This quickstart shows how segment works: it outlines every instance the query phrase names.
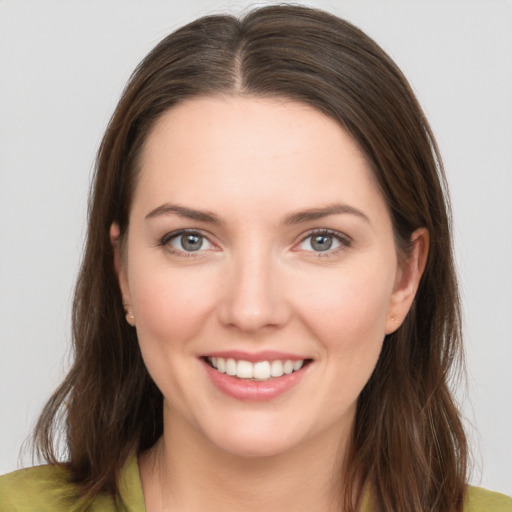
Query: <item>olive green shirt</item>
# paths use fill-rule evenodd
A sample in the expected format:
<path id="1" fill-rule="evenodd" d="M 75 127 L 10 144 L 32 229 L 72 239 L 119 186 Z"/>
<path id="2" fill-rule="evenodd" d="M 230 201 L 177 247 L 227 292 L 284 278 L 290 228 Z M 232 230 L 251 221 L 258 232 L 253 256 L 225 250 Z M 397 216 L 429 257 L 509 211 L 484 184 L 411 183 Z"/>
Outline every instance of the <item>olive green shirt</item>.
<path id="1" fill-rule="evenodd" d="M 137 461 L 134 455 L 125 466 L 120 476 L 120 500 L 116 504 L 111 497 L 103 495 L 96 497 L 92 502 L 84 503 L 78 496 L 75 486 L 69 483 L 66 468 L 53 466 L 41 466 L 19 470 L 0 477 L 0 512 L 77 512 L 81 511 L 94 512 L 146 512 Z M 512 498 L 479 488 L 470 487 L 467 494 L 465 512 L 512 512 Z M 369 497 L 366 495 L 360 512 L 371 512 Z"/>

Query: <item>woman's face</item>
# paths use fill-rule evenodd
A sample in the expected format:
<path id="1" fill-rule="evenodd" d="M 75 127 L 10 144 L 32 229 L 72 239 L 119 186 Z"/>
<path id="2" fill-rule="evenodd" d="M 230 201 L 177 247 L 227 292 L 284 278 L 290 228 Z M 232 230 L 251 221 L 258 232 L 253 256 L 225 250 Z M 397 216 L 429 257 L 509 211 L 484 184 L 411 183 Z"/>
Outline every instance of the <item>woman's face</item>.
<path id="1" fill-rule="evenodd" d="M 165 427 L 192 433 L 213 447 L 244 456 L 277 454 L 313 442 L 331 442 L 347 431 L 353 423 L 357 397 L 373 372 L 386 333 L 396 329 L 408 310 L 419 272 L 415 263 L 404 269 L 398 263 L 390 216 L 363 154 L 336 122 L 306 105 L 286 100 L 236 97 L 189 99 L 163 115 L 150 134 L 142 156 L 140 174 L 133 200 L 124 254 L 115 256 L 124 300 L 131 305 L 143 358 L 152 377 L 163 394 Z M 113 225 L 112 236 L 115 246 L 118 229 Z"/>

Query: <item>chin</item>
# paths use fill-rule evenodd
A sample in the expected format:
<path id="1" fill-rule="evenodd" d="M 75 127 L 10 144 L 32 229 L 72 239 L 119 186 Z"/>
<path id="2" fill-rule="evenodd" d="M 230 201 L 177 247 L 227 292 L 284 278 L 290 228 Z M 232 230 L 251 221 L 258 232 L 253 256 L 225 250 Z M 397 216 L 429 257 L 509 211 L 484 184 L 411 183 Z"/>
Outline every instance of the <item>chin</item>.
<path id="1" fill-rule="evenodd" d="M 234 422 L 229 425 L 220 425 L 209 432 L 203 430 L 203 434 L 208 440 L 212 444 L 222 451 L 231 455 L 243 458 L 271 457 L 280 455 L 291 450 L 297 445 L 302 444 L 304 436 L 290 428 L 290 425 L 283 424 L 288 428 L 282 429 L 283 423 L 280 423 L 280 427 L 267 422 Z"/>
<path id="2" fill-rule="evenodd" d="M 268 438 L 263 440 L 259 438 L 257 439 L 226 439 L 226 438 L 217 443 L 215 443 L 219 449 L 232 456 L 242 458 L 268 458 L 278 456 L 290 451 L 293 447 L 294 443 L 290 443 L 289 439 L 287 442 L 276 439 L 269 440 Z"/>

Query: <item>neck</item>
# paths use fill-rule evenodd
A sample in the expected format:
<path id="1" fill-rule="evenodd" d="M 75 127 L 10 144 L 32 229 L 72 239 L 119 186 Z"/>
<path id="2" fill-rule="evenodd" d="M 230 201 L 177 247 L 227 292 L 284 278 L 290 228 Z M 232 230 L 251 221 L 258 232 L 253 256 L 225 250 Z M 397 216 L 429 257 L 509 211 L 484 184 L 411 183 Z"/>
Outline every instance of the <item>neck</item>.
<path id="1" fill-rule="evenodd" d="M 229 512 L 249 512 L 293 510 L 297 512 L 316 511 L 328 512 L 341 510 L 341 498 L 343 491 L 343 478 L 342 471 L 347 435 L 340 436 L 339 430 L 319 439 L 313 439 L 288 452 L 262 457 L 241 457 L 222 450 L 215 446 L 188 425 L 180 424 L 180 419 L 173 417 L 172 421 L 163 421 L 167 426 L 162 437 L 155 446 L 140 457 L 141 476 L 148 512 L 158 512 L 168 510 L 183 512 L 202 510 Z"/>

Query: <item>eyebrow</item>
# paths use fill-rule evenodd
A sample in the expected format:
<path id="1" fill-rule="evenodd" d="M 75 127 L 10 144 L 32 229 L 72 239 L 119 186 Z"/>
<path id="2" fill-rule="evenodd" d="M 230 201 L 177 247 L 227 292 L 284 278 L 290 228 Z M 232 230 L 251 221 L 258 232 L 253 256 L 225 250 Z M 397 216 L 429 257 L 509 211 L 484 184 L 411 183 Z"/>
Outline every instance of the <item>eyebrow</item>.
<path id="1" fill-rule="evenodd" d="M 331 215 L 342 214 L 349 214 L 354 215 L 362 219 L 371 224 L 370 220 L 366 214 L 359 210 L 347 204 L 336 203 L 320 208 L 314 208 L 301 211 L 286 216 L 283 223 L 286 225 L 292 225 L 310 221 L 318 220 Z"/>
<path id="2" fill-rule="evenodd" d="M 217 225 L 221 223 L 217 215 L 210 212 L 193 209 L 170 203 L 166 203 L 150 211 L 145 218 L 148 219 L 154 218 L 163 215 L 174 214 L 186 218 L 199 221 L 215 224 Z"/>
<path id="3" fill-rule="evenodd" d="M 283 223 L 285 225 L 293 225 L 305 222 L 318 220 L 331 215 L 344 214 L 349 214 L 354 215 L 362 219 L 371 224 L 370 220 L 366 214 L 359 210 L 349 205 L 340 203 L 336 203 L 319 208 L 313 208 L 300 211 L 291 214 L 285 217 Z M 170 203 L 165 203 L 149 212 L 145 218 L 149 219 L 164 215 L 174 214 L 181 217 L 213 224 L 218 225 L 223 224 L 218 216 L 211 212 L 194 209 Z"/>

